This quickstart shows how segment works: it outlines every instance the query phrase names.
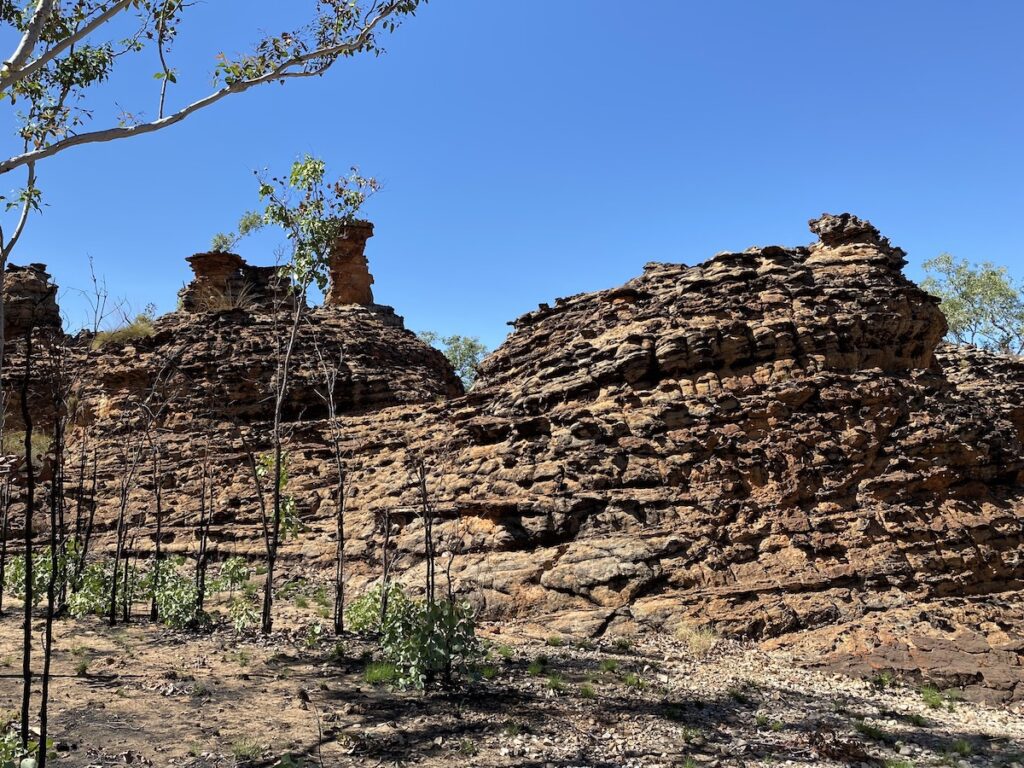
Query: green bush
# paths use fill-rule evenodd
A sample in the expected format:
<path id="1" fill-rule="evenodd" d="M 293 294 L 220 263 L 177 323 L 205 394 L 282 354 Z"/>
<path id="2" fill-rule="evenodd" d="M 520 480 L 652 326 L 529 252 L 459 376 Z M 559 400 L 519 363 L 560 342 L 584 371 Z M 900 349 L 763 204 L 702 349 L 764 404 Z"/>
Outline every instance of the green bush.
<path id="1" fill-rule="evenodd" d="M 210 586 L 212 591 L 233 593 L 244 588 L 252 576 L 252 571 L 245 559 L 241 557 L 235 556 L 227 559 L 221 566 L 217 577 L 212 581 Z"/>
<path id="2" fill-rule="evenodd" d="M 304 639 L 307 648 L 316 648 L 325 634 L 323 626 L 320 622 L 313 622 L 307 626 Z"/>
<path id="3" fill-rule="evenodd" d="M 45 596 L 50 578 L 52 563 L 49 547 L 35 551 L 32 558 L 33 567 L 33 605 L 39 605 Z M 13 597 L 23 600 L 25 595 L 25 555 L 8 556 L 5 568 L 4 591 Z M 66 550 L 58 554 L 58 570 L 56 583 L 58 588 L 68 576 L 68 563 L 75 550 L 69 546 Z"/>
<path id="4" fill-rule="evenodd" d="M 421 689 L 439 679 L 450 685 L 456 676 L 462 676 L 482 654 L 475 632 L 475 618 L 472 608 L 466 603 L 443 600 L 430 603 L 425 601 L 407 601 L 401 610 L 392 611 L 389 604 L 388 617 L 382 632 L 381 643 L 384 653 L 399 669 L 399 686 Z"/>
<path id="5" fill-rule="evenodd" d="M 228 605 L 228 616 L 233 628 L 236 633 L 240 634 L 257 623 L 260 617 L 251 594 L 244 594 L 232 598 Z"/>
<path id="6" fill-rule="evenodd" d="M 69 612 L 76 617 L 80 617 L 91 614 L 101 615 L 109 612 L 112 572 L 112 561 L 104 561 L 91 563 L 84 568 L 77 589 L 70 594 L 68 601 Z"/>
<path id="7" fill-rule="evenodd" d="M 380 620 L 381 612 L 381 604 L 384 591 L 383 585 L 378 584 L 358 598 L 350 603 L 345 612 L 345 619 L 347 627 L 352 631 L 359 633 L 380 633 L 382 629 Z M 408 610 L 410 602 L 402 588 L 398 583 L 391 583 L 388 588 L 388 621 Z"/>
<path id="8" fill-rule="evenodd" d="M 19 736 L 14 730 L 7 730 L 0 733 L 0 768 L 14 768 L 17 764 L 17 760 L 22 754 Z"/>
<path id="9" fill-rule="evenodd" d="M 194 579 L 183 574 L 168 561 L 162 561 L 159 570 L 159 587 L 156 591 L 156 601 L 159 616 L 162 622 L 176 629 L 181 629 L 200 626 L 208 622 L 209 617 L 198 608 L 198 591 Z M 151 588 L 148 594 L 153 594 Z"/>

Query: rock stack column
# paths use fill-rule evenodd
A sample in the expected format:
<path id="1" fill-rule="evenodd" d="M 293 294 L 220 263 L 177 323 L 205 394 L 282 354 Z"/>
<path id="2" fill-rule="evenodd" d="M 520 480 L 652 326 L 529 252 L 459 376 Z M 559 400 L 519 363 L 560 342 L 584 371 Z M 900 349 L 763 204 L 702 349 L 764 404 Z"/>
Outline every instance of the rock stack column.
<path id="1" fill-rule="evenodd" d="M 229 292 L 229 283 L 246 263 L 239 255 L 226 252 L 212 252 L 197 254 L 187 259 L 195 275 L 194 281 L 181 293 L 183 308 L 193 311 L 197 308 L 197 304 L 215 297 L 226 297 Z"/>
<path id="2" fill-rule="evenodd" d="M 373 225 L 368 222 L 356 222 L 347 226 L 343 234 L 335 240 L 329 263 L 330 279 L 325 304 L 335 306 L 356 304 L 361 305 L 369 305 L 374 303 L 371 286 L 374 281 L 369 271 L 368 262 L 365 256 L 365 249 L 368 239 L 373 236 Z"/>

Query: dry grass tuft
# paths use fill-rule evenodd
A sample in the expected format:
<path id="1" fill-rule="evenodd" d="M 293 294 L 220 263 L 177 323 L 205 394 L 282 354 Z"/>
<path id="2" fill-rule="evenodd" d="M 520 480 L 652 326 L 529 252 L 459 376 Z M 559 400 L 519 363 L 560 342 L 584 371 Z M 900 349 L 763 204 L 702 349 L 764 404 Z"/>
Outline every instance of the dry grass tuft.
<path id="1" fill-rule="evenodd" d="M 689 652 L 696 658 L 703 658 L 709 655 L 719 642 L 719 637 L 713 630 L 707 627 L 701 627 L 688 624 L 684 624 L 676 630 L 676 636 L 686 647 Z"/>
<path id="2" fill-rule="evenodd" d="M 151 317 L 142 313 L 132 322 L 116 329 L 97 333 L 92 342 L 92 349 L 97 350 L 110 344 L 122 345 L 128 342 L 154 336 L 156 331 Z"/>

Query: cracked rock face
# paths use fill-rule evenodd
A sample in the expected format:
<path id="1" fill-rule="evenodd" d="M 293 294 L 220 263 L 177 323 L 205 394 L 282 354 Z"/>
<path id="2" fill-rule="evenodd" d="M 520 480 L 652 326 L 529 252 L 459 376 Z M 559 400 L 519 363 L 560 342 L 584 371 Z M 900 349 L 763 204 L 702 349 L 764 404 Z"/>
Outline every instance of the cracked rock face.
<path id="1" fill-rule="evenodd" d="M 903 277 L 904 255 L 866 222 L 844 213 L 810 222 L 820 241 L 804 248 L 769 247 L 719 255 L 695 267 L 657 263 L 620 288 L 561 299 L 515 320 L 515 333 L 485 361 L 473 391 L 462 397 L 448 367 L 372 307 L 325 307 L 314 312 L 316 326 L 337 352 L 344 337 L 352 371 L 339 387 L 341 440 L 347 471 L 347 548 L 353 595 L 379 574 L 381 520 L 387 514 L 394 525 L 405 580 L 415 586 L 422 576 L 422 534 L 412 462 L 424 460 L 440 537 L 460 543 L 452 570 L 457 585 L 487 617 L 533 620 L 552 630 L 589 634 L 650 627 L 669 632 L 692 622 L 792 650 L 810 663 L 861 673 L 882 668 L 966 687 L 968 695 L 1000 701 L 1024 701 L 1024 612 L 1024 361 L 941 344 L 947 327 L 935 300 Z M 100 355 L 88 368 L 93 416 L 75 432 L 102 446 L 126 439 L 115 416 L 152 386 L 162 361 L 180 355 L 166 393 L 165 549 L 193 552 L 200 480 L 197 445 L 208 446 L 214 464 L 216 552 L 261 555 L 258 505 L 241 450 L 241 431 L 266 436 L 271 316 L 232 312 L 164 320 L 147 343 Z M 314 359 L 304 335 L 287 431 L 291 483 L 307 532 L 284 546 L 291 568 L 329 567 L 334 550 L 335 480 L 328 425 L 315 395 Z M 101 464 L 100 521 L 109 528 L 116 509 L 117 467 L 112 459 Z M 132 499 L 140 521 L 150 524 L 151 480 L 142 476 Z"/>

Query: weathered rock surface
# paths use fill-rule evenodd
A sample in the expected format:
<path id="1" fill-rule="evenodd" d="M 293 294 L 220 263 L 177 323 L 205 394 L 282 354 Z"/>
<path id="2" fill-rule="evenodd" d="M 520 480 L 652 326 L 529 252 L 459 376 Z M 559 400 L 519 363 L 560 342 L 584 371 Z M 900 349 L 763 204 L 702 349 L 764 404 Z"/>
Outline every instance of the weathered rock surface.
<path id="1" fill-rule="evenodd" d="M 314 330 L 332 360 L 345 355 L 337 393 L 347 476 L 347 552 L 355 585 L 378 573 L 381 519 L 386 515 L 400 528 L 396 540 L 408 580 L 416 584 L 423 549 L 412 463 L 425 461 L 442 538 L 460 542 L 452 570 L 460 587 L 490 616 L 535 620 L 560 631 L 595 634 L 643 625 L 669 631 L 687 623 L 711 623 L 722 632 L 791 648 L 810 662 L 857 671 L 885 668 L 965 685 L 972 696 L 1024 701 L 1022 594 L 1024 579 L 1024 361 L 942 345 L 946 325 L 935 300 L 903 277 L 904 255 L 867 223 L 845 213 L 810 223 L 820 241 L 806 248 L 767 247 L 719 255 L 696 267 L 653 263 L 624 287 L 558 300 L 518 319 L 510 339 L 484 362 L 477 384 L 465 397 L 445 360 L 410 335 L 387 308 L 354 305 L 318 307 L 300 338 L 295 382 L 288 406 L 289 489 L 308 528 L 285 548 L 294 568 L 329 564 L 333 551 L 335 473 L 312 339 Z M 266 440 L 275 317 L 259 309 L 173 314 L 159 321 L 156 337 L 91 356 L 84 369 L 88 414 L 75 437 L 100 446 L 100 522 L 112 521 L 119 471 L 113 446 L 132 438 L 125 416 L 159 379 L 168 549 L 193 549 L 201 452 L 213 456 L 216 509 L 214 536 L 217 552 L 260 554 L 259 513 L 241 442 Z M 140 522 L 151 526 L 151 479 L 141 475 L 131 504 Z"/>

